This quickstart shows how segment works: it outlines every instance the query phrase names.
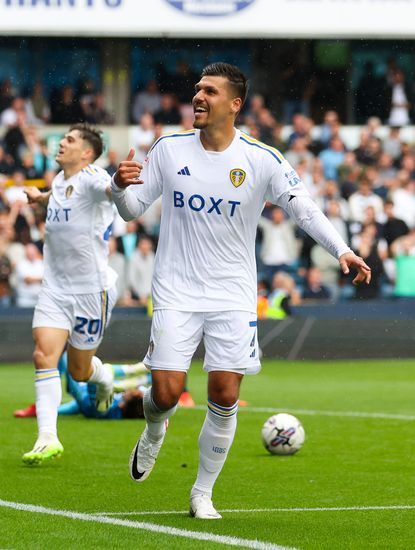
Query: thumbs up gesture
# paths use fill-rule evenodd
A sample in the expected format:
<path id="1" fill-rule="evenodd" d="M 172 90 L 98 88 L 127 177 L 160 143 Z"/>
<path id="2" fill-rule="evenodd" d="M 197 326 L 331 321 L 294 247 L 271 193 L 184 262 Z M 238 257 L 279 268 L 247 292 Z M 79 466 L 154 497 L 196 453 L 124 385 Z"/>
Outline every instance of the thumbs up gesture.
<path id="1" fill-rule="evenodd" d="M 114 180 L 117 186 L 121 188 L 125 188 L 130 185 L 143 184 L 143 180 L 139 179 L 143 165 L 138 162 L 133 160 L 135 153 L 135 149 L 131 148 L 126 159 L 120 162 L 117 172 L 114 175 Z"/>

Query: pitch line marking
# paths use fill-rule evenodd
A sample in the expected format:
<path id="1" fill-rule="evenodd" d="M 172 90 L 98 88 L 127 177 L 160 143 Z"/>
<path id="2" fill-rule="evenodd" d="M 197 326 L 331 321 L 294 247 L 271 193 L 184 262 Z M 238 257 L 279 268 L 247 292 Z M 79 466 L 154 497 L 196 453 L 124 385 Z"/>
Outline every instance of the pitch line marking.
<path id="1" fill-rule="evenodd" d="M 125 520 L 99 515 L 49 508 L 41 506 L 7 501 L 0 499 L 0 507 L 10 508 L 19 511 L 44 514 L 54 516 L 58 516 L 81 521 L 113 525 L 158 533 L 178 537 L 203 541 L 208 541 L 212 543 L 248 548 L 256 550 L 297 550 L 292 547 L 281 546 L 273 543 L 258 540 L 246 539 L 223 535 L 218 535 L 208 532 L 194 531 L 144 522 Z"/>
<path id="2" fill-rule="evenodd" d="M 392 420 L 415 421 L 415 415 L 410 415 L 387 413 L 374 412 L 372 413 L 368 412 L 348 411 L 331 411 L 317 410 L 282 408 L 260 407 L 252 407 L 248 406 L 246 407 L 239 407 L 238 412 L 261 413 L 270 413 L 287 412 L 288 409 L 291 414 L 301 414 L 307 416 L 325 416 L 334 417 L 367 418 Z M 206 410 L 205 406 L 198 405 L 192 408 L 184 408 L 180 410 Z"/>
<path id="3" fill-rule="evenodd" d="M 217 511 L 223 513 L 250 513 L 273 512 L 277 513 L 282 512 L 322 512 L 345 511 L 378 511 L 401 510 L 415 510 L 415 505 L 393 505 L 389 506 L 362 506 L 340 507 L 332 507 L 278 508 L 265 508 L 243 509 L 222 509 Z M 165 515 L 183 515 L 189 512 L 183 510 L 181 511 L 170 510 L 166 511 L 147 511 L 125 512 L 101 512 L 95 514 L 98 516 L 126 516 Z"/>

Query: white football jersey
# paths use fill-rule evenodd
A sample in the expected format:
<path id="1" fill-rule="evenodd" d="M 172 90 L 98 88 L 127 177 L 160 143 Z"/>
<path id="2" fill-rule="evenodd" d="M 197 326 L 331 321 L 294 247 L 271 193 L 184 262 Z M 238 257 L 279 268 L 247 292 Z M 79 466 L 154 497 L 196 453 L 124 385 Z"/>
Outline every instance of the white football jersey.
<path id="1" fill-rule="evenodd" d="M 129 186 L 128 191 L 135 194 L 137 199 L 147 206 L 162 194 L 162 218 L 153 279 L 153 300 L 155 309 L 173 309 L 185 311 L 214 311 L 237 310 L 256 312 L 256 281 L 255 242 L 258 220 L 267 199 L 278 205 L 282 197 L 286 200 L 288 195 L 308 195 L 308 192 L 292 167 L 277 150 L 261 143 L 238 130 L 230 146 L 223 152 L 207 152 L 201 143 L 199 130 L 191 130 L 161 137 L 150 150 L 140 178 L 145 184 Z"/>
<path id="2" fill-rule="evenodd" d="M 59 172 L 52 182 L 52 192 L 48 202 L 45 232 L 44 261 L 45 266 L 43 283 L 46 287 L 64 294 L 83 294 L 99 292 L 112 286 L 117 275 L 108 266 L 108 242 L 112 227 L 113 217 L 113 206 L 105 191 L 111 180 L 109 174 L 97 165 L 89 165 L 73 176 L 65 180 L 63 171 Z"/>

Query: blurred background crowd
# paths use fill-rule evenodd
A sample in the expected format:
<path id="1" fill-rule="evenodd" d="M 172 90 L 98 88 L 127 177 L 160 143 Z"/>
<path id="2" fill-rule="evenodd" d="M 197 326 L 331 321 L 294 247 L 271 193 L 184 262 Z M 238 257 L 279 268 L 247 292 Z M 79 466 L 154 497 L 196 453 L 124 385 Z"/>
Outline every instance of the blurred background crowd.
<path id="1" fill-rule="evenodd" d="M 413 122 L 413 85 L 406 83 L 405 72 L 392 59 L 383 78 L 374 75 L 373 66 L 368 62 L 356 92 L 357 117 L 361 120 L 357 147 L 348 146 L 344 137 L 345 125 L 340 111 L 331 106 L 314 115 L 312 99 L 319 87 L 319 82 L 300 64 L 293 63 L 280 75 L 286 87 L 278 112 L 266 95 L 253 88 L 237 124 L 252 136 L 280 150 L 297 171 L 315 200 L 345 240 L 372 267 L 372 283 L 368 286 L 353 288 L 350 277 L 340 273 L 337 261 L 292 223 L 280 208 L 266 203 L 258 229 L 257 246 L 259 317 L 281 319 L 291 314 L 291 306 L 318 301 L 389 299 L 401 296 L 415 296 L 415 145 L 403 139 L 401 130 Z M 17 90 L 8 78 L 0 82 L 0 306 L 33 307 L 36 301 L 43 270 L 42 254 L 45 212 L 41 206 L 28 206 L 23 190 L 26 185 L 35 185 L 47 191 L 58 168 L 54 160 L 57 139 L 49 141 L 41 130 L 44 125 L 68 125 L 82 120 L 98 126 L 112 125 L 117 118 L 105 105 L 104 95 L 96 89 L 92 79 L 86 78 L 75 87 L 67 84 L 46 95 L 39 81 L 26 93 Z M 179 61 L 174 75 L 147 80 L 131 99 L 130 123 L 134 128 L 130 145 L 136 149 L 136 157 L 140 162 L 156 139 L 171 128 L 190 129 L 193 123 L 191 100 L 198 75 L 192 72 L 187 63 Z M 110 241 L 110 264 L 118 273 L 119 305 L 151 309 L 150 295 L 151 279 L 158 236 L 161 208 L 158 200 L 140 220 L 126 223 L 116 214 L 113 235 Z M 110 142 L 101 163 L 112 176 L 119 161 L 117 153 Z"/>

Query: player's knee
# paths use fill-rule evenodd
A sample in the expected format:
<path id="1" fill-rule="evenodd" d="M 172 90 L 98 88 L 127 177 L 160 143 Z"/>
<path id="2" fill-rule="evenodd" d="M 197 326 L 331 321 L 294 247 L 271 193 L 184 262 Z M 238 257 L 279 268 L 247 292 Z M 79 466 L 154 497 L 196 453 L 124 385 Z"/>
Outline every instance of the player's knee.
<path id="1" fill-rule="evenodd" d="M 51 357 L 48 357 L 41 349 L 37 348 L 36 347 L 32 355 L 33 360 L 36 370 L 43 369 L 53 368 L 54 365 L 52 363 Z"/>
<path id="2" fill-rule="evenodd" d="M 239 396 L 239 392 L 234 388 L 222 387 L 217 388 L 210 389 L 209 396 L 209 400 L 223 407 L 230 407 L 234 405 L 238 400 Z"/>
<path id="3" fill-rule="evenodd" d="M 155 394 L 153 391 L 153 400 L 157 408 L 163 411 L 167 411 L 177 405 L 180 395 L 180 393 L 169 391 L 159 391 Z"/>

